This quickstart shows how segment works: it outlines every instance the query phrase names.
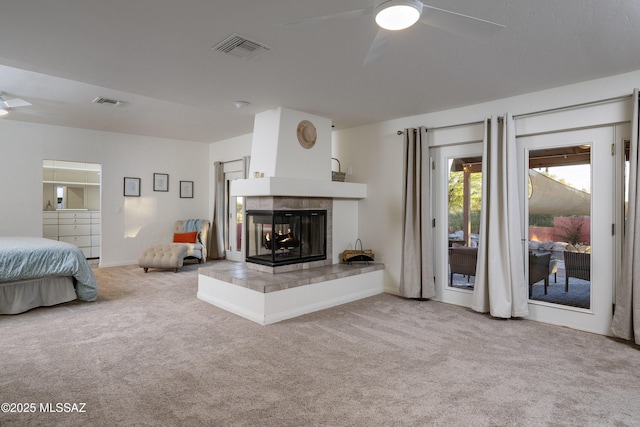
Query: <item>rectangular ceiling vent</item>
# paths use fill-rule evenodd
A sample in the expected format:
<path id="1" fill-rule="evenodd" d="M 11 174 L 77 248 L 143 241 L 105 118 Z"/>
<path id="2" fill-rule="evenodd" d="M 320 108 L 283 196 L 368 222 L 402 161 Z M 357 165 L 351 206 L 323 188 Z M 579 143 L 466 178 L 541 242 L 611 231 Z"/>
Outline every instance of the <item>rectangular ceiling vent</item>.
<path id="1" fill-rule="evenodd" d="M 244 36 L 237 33 L 234 33 L 221 42 L 214 46 L 212 49 L 242 58 L 250 58 L 267 51 L 272 50 L 265 45 L 255 41 L 251 40 Z"/>
<path id="2" fill-rule="evenodd" d="M 122 101 L 101 97 L 97 97 L 91 102 L 99 104 L 105 104 L 109 105 L 118 106 L 122 104 Z"/>

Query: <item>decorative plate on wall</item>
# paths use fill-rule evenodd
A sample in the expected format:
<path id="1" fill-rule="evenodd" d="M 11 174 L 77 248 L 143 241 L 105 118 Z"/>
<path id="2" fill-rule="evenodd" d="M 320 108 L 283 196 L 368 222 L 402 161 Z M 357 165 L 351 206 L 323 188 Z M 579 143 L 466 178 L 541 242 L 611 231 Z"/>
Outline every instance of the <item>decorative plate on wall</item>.
<path id="1" fill-rule="evenodd" d="M 303 120 L 298 123 L 297 129 L 297 137 L 300 144 L 303 148 L 308 149 L 312 148 L 316 144 L 317 133 L 316 129 L 313 123 L 307 120 Z"/>

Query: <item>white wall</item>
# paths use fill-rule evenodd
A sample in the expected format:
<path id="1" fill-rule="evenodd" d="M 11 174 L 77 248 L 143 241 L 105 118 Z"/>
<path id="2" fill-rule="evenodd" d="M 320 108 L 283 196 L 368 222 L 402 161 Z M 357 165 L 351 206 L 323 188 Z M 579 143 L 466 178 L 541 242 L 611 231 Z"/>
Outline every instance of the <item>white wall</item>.
<path id="1" fill-rule="evenodd" d="M 340 159 L 344 170 L 352 169 L 353 175 L 347 177 L 348 181 L 360 182 L 368 184 L 368 197 L 360 202 L 359 210 L 358 233 L 365 246 L 374 250 L 376 254 L 376 260 L 385 263 L 385 292 L 397 293 L 400 279 L 402 247 L 402 174 L 403 136 L 397 135 L 397 131 L 409 127 L 437 127 L 481 121 L 488 116 L 502 115 L 507 112 L 518 115 L 559 107 L 596 101 L 631 94 L 634 87 L 640 86 L 640 71 L 625 74 L 543 91 L 445 111 L 403 118 L 351 129 L 334 132 L 333 139 L 334 155 Z M 554 116 L 552 120 L 545 118 L 534 118 L 516 121 L 516 133 L 529 131 L 525 127 L 535 123 L 536 129 L 560 129 L 568 119 L 573 123 L 582 123 L 587 126 L 611 120 L 621 113 L 619 103 L 604 106 L 607 118 L 602 115 L 603 108 L 587 108 Z M 482 140 L 482 126 L 475 125 L 440 131 L 429 139 L 430 144 L 435 145 Z"/>
<path id="2" fill-rule="evenodd" d="M 36 124 L 2 119 L 0 123 L 0 176 L 4 185 L 0 185 L 0 235 L 42 236 L 42 161 L 48 159 L 98 163 L 102 165 L 102 243 L 101 266 L 136 264 L 141 251 L 151 244 L 171 241 L 173 222 L 178 219 L 209 217 L 209 186 L 208 145 L 198 143 Z M 123 180 L 124 176 L 141 178 L 141 198 L 123 197 Z M 169 192 L 153 192 L 153 173 L 168 173 L 170 177 Z M 194 199 L 179 199 L 179 180 L 194 181 Z"/>
<path id="3" fill-rule="evenodd" d="M 329 119 L 286 108 L 280 107 L 257 114 L 255 118 L 251 152 L 252 160 L 250 168 L 250 178 L 256 171 L 267 177 L 279 177 L 312 179 L 330 181 L 331 177 L 330 165 L 331 159 L 331 123 Z M 312 148 L 306 149 L 301 146 L 297 137 L 298 124 L 303 120 L 310 121 L 316 129 L 316 143 Z"/>
<path id="4" fill-rule="evenodd" d="M 359 201 L 351 199 L 334 199 L 333 206 L 332 252 L 332 259 L 334 264 L 341 263 L 341 253 L 346 249 L 355 249 L 355 244 L 358 237 L 358 223 Z"/>

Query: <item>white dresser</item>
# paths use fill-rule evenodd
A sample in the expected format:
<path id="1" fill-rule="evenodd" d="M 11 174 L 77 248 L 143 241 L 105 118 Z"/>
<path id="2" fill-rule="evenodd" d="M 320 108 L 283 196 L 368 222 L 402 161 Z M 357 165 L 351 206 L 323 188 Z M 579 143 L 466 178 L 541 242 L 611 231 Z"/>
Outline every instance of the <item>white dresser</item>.
<path id="1" fill-rule="evenodd" d="M 47 211 L 43 212 L 43 237 L 56 240 L 67 242 L 79 247 L 87 258 L 98 258 L 100 255 L 100 211 L 93 211 L 60 210 L 58 211 Z"/>

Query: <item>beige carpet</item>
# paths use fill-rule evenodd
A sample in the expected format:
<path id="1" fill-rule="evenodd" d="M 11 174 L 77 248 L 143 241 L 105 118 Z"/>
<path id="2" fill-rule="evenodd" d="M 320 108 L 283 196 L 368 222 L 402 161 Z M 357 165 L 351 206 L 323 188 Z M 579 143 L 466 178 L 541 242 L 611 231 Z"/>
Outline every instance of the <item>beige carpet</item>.
<path id="1" fill-rule="evenodd" d="M 36 413 L 0 413 L 0 426 L 270 426 L 575 425 L 640 425 L 640 352 L 637 347 L 608 338 L 528 321 L 495 320 L 462 308 L 434 302 L 407 300 L 384 294 L 269 326 L 261 326 L 196 299 L 197 265 L 192 265 L 177 273 L 152 270 L 147 274 L 137 267 L 95 269 L 101 292 L 96 303 L 75 302 L 13 316 L 0 316 L 0 402 L 36 403 Z M 83 413 L 41 413 L 39 403 L 86 403 Z"/>

